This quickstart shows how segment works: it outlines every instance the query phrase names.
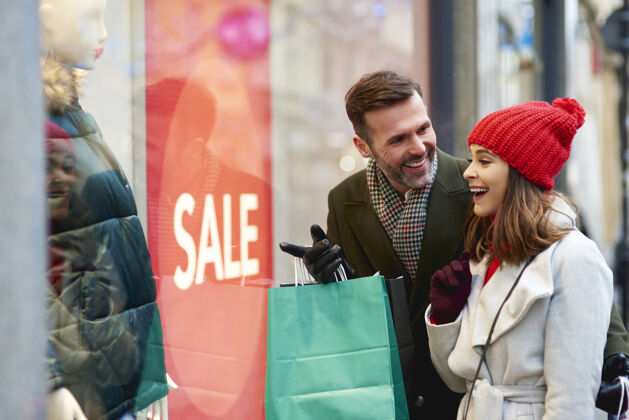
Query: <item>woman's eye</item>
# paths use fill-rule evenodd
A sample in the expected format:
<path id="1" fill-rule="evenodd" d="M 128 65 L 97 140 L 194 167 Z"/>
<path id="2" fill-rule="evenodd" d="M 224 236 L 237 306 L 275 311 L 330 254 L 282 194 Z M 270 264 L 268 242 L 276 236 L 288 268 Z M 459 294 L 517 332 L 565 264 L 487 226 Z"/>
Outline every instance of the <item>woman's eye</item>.
<path id="1" fill-rule="evenodd" d="M 63 171 L 67 174 L 70 174 L 74 172 L 75 168 L 74 164 L 71 160 L 70 162 L 67 161 L 63 163 L 62 167 Z"/>

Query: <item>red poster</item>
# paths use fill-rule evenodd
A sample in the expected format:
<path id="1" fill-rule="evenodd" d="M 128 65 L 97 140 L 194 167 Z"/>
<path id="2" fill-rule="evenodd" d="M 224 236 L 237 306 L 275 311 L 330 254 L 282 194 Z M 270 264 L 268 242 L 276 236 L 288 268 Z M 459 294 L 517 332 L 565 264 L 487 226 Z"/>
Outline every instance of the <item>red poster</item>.
<path id="1" fill-rule="evenodd" d="M 169 417 L 177 419 L 263 419 L 266 348 L 266 290 L 272 279 L 272 210 L 270 149 L 269 34 L 268 0 L 253 1 L 146 0 L 146 97 L 148 240 L 158 288 L 158 301 L 162 318 L 167 373 L 179 387 L 168 394 Z"/>

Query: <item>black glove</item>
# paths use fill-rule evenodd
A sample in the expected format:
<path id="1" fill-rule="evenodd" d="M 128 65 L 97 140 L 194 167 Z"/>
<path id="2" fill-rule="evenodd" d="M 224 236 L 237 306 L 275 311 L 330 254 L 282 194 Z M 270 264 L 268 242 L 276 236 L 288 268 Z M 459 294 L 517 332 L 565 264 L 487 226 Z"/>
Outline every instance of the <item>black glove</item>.
<path id="1" fill-rule="evenodd" d="M 438 324 L 443 324 L 452 322 L 456 319 L 466 303 L 471 289 L 471 281 L 472 277 L 469 266 L 470 252 L 464 251 L 458 259 L 452 261 L 441 269 L 436 271 L 431 278 L 430 287 L 430 299 L 432 307 L 432 318 Z"/>
<path id="2" fill-rule="evenodd" d="M 596 406 L 610 414 L 617 414 L 620 401 L 622 389 L 619 376 L 629 377 L 629 357 L 623 354 L 615 354 L 607 357 L 604 362 L 603 366 L 601 384 L 597 395 Z M 625 397 L 621 412 L 627 411 L 628 407 L 628 402 Z"/>
<path id="3" fill-rule="evenodd" d="M 320 283 L 328 283 L 335 280 L 334 274 L 339 266 L 343 266 L 347 279 L 354 278 L 354 271 L 344 258 L 342 248 L 331 241 L 319 225 L 313 224 L 310 230 L 313 243 L 312 247 L 306 247 L 282 241 L 279 245 L 282 251 L 286 252 L 293 256 L 302 258 L 309 273 Z"/>

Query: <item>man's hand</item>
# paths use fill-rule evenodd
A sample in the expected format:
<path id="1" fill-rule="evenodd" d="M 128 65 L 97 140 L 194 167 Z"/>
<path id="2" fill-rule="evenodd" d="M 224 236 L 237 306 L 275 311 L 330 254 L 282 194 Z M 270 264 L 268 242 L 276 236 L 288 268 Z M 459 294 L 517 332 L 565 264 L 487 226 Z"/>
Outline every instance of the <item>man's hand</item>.
<path id="1" fill-rule="evenodd" d="M 603 367 L 601 382 L 598 393 L 596 403 L 597 407 L 611 414 L 617 414 L 622 395 L 623 388 L 619 377 L 624 376 L 629 378 L 629 357 L 623 354 L 615 354 L 607 357 L 604 362 Z M 625 395 L 621 411 L 623 414 L 628 408 L 627 396 Z"/>
<path id="2" fill-rule="evenodd" d="M 320 283 L 328 283 L 335 280 L 334 274 L 339 266 L 343 266 L 348 279 L 354 277 L 354 271 L 343 257 L 343 252 L 341 247 L 331 242 L 323 230 L 319 225 L 313 224 L 310 230 L 313 243 L 312 247 L 306 247 L 282 241 L 279 245 L 281 250 L 296 257 L 302 258 L 309 273 Z"/>
<path id="3" fill-rule="evenodd" d="M 49 394 L 47 405 L 47 419 L 50 420 L 88 420 L 87 419 L 74 395 L 66 388 L 59 388 Z"/>
<path id="4" fill-rule="evenodd" d="M 430 287 L 430 299 L 432 307 L 432 319 L 438 324 L 442 324 L 449 323 L 455 320 L 465 305 L 471 289 L 471 280 L 472 276 L 469 267 L 470 252 L 464 251 L 458 260 L 453 260 L 451 263 L 436 271 L 431 278 Z"/>

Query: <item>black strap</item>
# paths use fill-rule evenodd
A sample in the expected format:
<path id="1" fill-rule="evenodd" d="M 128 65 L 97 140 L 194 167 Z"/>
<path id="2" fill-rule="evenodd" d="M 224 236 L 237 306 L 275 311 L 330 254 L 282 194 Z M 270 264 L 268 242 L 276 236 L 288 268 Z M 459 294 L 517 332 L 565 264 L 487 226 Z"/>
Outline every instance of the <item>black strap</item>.
<path id="1" fill-rule="evenodd" d="M 408 346 L 412 346 L 414 342 L 412 334 L 412 330 L 410 324 L 410 320 L 408 306 L 408 300 L 406 296 L 405 282 L 404 277 L 401 276 L 393 279 L 386 279 L 387 293 L 388 291 L 397 341 L 399 349 L 404 348 Z"/>
<path id="2" fill-rule="evenodd" d="M 411 390 L 414 389 L 414 376 L 415 346 L 411 326 L 409 314 L 409 308 L 404 277 L 401 276 L 393 279 L 386 279 L 387 290 L 389 297 L 397 343 L 397 348 L 402 368 L 402 375 L 406 392 L 408 398 L 410 398 Z"/>
<path id="3" fill-rule="evenodd" d="M 518 275 L 515 281 L 502 303 L 497 312 L 492 324 L 485 344 L 482 351 L 481 355 L 468 396 L 463 418 L 465 420 L 468 412 L 475 383 L 478 379 L 479 373 L 485 358 L 487 350 L 489 345 L 500 313 L 507 301 L 509 299 L 518 283 L 524 271 L 533 260 L 534 260 L 535 256 L 532 256 L 526 263 Z"/>

